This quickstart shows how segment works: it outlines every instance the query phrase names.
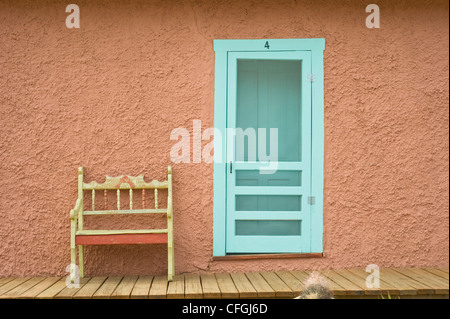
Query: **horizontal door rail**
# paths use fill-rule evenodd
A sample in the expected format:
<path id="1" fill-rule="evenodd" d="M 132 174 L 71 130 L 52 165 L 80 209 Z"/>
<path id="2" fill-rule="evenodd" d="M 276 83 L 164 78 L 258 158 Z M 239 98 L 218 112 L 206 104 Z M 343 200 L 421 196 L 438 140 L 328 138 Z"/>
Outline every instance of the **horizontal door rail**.
<path id="1" fill-rule="evenodd" d="M 281 162 L 273 163 L 275 162 L 270 163 L 266 162 L 233 162 L 233 170 L 268 170 L 272 171 L 276 169 L 277 170 L 289 170 L 300 171 L 304 169 L 304 165 L 303 162 Z"/>
<path id="2" fill-rule="evenodd" d="M 305 191 L 303 187 L 295 186 L 235 186 L 234 191 L 235 195 L 305 195 Z"/>
<path id="3" fill-rule="evenodd" d="M 300 211 L 235 211 L 233 214 L 234 219 L 239 220 L 299 220 L 303 219 L 302 212 Z"/>

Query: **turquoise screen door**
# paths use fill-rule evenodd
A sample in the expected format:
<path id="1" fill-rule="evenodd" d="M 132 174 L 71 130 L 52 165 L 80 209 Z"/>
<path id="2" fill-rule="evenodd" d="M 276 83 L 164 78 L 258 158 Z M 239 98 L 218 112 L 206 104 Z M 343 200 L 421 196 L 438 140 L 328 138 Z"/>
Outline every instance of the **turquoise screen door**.
<path id="1" fill-rule="evenodd" d="M 311 83 L 308 77 L 311 73 L 311 51 L 284 51 L 282 52 L 229 52 L 227 67 L 227 128 L 235 130 L 233 136 L 227 138 L 226 191 L 226 253 L 307 253 L 311 251 L 311 205 L 308 205 L 308 197 L 311 193 Z"/>

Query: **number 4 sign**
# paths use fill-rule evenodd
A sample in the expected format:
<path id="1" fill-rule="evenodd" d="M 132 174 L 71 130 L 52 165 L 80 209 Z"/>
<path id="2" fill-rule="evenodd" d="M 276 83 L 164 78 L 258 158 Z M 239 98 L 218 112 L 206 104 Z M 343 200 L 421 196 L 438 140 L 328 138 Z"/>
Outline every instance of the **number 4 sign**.
<path id="1" fill-rule="evenodd" d="M 68 4 L 66 8 L 65 13 L 70 13 L 66 18 L 66 27 L 70 29 L 75 28 L 80 28 L 80 10 L 77 4 Z"/>

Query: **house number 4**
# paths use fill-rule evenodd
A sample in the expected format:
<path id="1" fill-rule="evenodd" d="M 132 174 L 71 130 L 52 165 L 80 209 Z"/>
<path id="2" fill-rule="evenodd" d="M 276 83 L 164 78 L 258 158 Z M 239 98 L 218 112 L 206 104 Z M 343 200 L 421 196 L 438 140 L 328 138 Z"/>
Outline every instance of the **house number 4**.
<path id="1" fill-rule="evenodd" d="M 68 4 L 65 9 L 66 13 L 70 13 L 66 18 L 66 27 L 70 29 L 75 28 L 80 28 L 80 10 L 78 5 L 74 4 Z"/>
<path id="2" fill-rule="evenodd" d="M 267 40 L 264 47 L 268 49 L 270 48 L 268 41 Z"/>

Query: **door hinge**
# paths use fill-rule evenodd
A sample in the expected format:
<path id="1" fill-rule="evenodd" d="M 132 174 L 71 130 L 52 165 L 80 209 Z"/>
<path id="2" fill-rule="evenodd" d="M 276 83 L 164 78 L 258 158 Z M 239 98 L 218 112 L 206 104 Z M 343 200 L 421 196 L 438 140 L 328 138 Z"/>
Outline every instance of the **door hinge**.
<path id="1" fill-rule="evenodd" d="M 315 203 L 315 196 L 308 196 L 307 201 L 309 205 L 314 205 Z"/>
<path id="2" fill-rule="evenodd" d="M 316 80 L 316 75 L 314 74 L 308 74 L 308 78 L 309 82 L 315 82 Z"/>

